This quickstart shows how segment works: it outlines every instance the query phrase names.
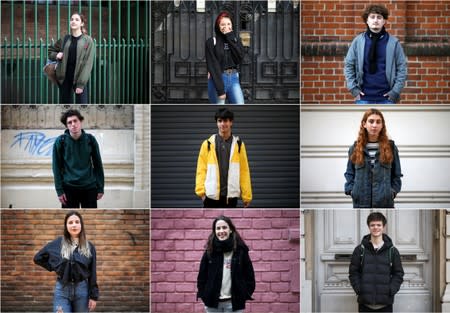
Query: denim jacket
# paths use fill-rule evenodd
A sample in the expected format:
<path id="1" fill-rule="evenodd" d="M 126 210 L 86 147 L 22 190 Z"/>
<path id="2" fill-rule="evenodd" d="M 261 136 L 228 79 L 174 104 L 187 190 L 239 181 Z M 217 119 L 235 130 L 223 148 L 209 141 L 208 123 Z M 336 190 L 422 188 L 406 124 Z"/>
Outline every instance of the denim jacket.
<path id="1" fill-rule="evenodd" d="M 393 152 L 393 161 L 390 165 L 379 162 L 379 150 L 376 155 L 376 161 L 373 167 L 371 165 L 367 148 L 364 149 L 365 159 L 363 165 L 353 164 L 350 158 L 356 145 L 351 146 L 348 153 L 349 157 L 347 165 L 347 169 L 344 175 L 346 179 L 345 188 L 345 194 L 352 197 L 354 208 L 394 208 L 394 199 L 401 188 L 401 179 L 402 175 L 398 150 L 393 140 L 390 142 Z"/>

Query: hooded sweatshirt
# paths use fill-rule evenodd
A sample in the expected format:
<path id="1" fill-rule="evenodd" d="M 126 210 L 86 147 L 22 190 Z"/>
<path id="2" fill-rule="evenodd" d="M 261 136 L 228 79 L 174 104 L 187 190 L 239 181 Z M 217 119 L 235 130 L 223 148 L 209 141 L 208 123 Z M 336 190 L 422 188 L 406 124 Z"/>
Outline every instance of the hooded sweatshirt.
<path id="1" fill-rule="evenodd" d="M 98 193 L 104 193 L 104 175 L 102 161 L 97 140 L 91 135 L 82 130 L 82 135 L 76 140 L 72 138 L 68 129 L 64 134 L 58 137 L 55 142 L 53 148 L 52 167 L 54 175 L 55 188 L 59 197 L 64 193 L 63 187 L 64 185 L 85 190 L 96 188 Z"/>

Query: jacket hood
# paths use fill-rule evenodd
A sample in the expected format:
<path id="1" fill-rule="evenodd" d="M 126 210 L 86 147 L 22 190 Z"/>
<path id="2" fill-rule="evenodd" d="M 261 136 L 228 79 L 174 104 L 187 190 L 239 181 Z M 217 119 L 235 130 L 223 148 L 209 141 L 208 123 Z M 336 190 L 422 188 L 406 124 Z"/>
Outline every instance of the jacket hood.
<path id="1" fill-rule="evenodd" d="M 373 250 L 373 246 L 370 242 L 370 234 L 366 234 L 361 241 L 361 244 L 366 248 Z M 384 234 L 383 233 L 383 238 L 384 244 L 382 248 L 383 250 L 387 248 L 389 248 L 394 245 L 393 244 L 392 240 L 388 235 Z"/>

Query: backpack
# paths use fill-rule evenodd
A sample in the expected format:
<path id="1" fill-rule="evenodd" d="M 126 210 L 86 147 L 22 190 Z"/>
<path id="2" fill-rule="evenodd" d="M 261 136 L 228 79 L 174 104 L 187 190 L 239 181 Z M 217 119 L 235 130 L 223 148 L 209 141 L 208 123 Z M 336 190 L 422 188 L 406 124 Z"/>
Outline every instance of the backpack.
<path id="1" fill-rule="evenodd" d="M 393 252 L 394 246 L 393 245 L 389 248 L 388 253 L 388 258 L 390 265 L 390 267 L 392 267 L 393 259 Z M 365 251 L 365 247 L 362 243 L 360 246 L 361 247 L 360 262 L 361 268 L 363 265 Z"/>
<path id="2" fill-rule="evenodd" d="M 55 84 L 58 85 L 58 82 L 56 78 L 56 68 L 59 62 L 60 61 L 52 61 L 48 59 L 47 58 L 47 62 L 43 69 L 44 74 L 45 74 L 50 81 Z M 62 48 L 64 49 L 65 46 L 67 42 L 71 35 L 67 34 L 64 38 Z"/>

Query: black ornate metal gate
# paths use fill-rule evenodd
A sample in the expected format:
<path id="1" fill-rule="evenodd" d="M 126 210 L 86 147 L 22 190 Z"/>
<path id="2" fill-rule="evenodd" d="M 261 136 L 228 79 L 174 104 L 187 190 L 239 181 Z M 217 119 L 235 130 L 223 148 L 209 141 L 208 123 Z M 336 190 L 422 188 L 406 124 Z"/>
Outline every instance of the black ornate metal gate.
<path id="1" fill-rule="evenodd" d="M 246 50 L 244 61 L 240 69 L 240 77 L 246 103 L 299 103 L 299 1 L 277 1 L 273 8 L 268 6 L 268 1 L 206 1 L 202 7 L 203 1 L 151 1 L 152 49 L 152 103 L 203 103 L 208 101 L 207 92 L 207 74 L 204 48 L 206 39 L 214 34 L 213 25 L 217 14 L 223 10 L 229 11 L 234 17 L 234 28 L 239 32 Z"/>

